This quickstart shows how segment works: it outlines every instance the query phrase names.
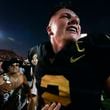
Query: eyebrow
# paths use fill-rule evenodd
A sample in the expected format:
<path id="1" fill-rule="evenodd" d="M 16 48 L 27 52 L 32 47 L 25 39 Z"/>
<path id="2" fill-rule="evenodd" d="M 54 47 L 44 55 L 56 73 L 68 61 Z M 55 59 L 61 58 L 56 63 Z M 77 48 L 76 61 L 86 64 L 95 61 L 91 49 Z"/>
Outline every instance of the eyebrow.
<path id="1" fill-rule="evenodd" d="M 60 14 L 62 15 L 61 16 L 65 14 L 68 16 L 72 16 L 72 14 L 65 12 L 64 12 Z M 79 16 L 74 13 L 75 16 L 74 16 L 78 21 L 80 24 L 80 18 L 78 17 Z"/>

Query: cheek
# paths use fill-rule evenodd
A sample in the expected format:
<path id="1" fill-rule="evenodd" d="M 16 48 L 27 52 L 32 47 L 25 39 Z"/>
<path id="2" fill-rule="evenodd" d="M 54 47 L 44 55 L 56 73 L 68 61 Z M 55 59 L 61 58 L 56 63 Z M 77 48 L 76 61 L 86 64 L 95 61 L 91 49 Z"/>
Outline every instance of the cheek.
<path id="1" fill-rule="evenodd" d="M 58 30 L 57 31 L 58 36 L 64 36 L 66 31 L 66 25 L 63 23 L 62 22 L 59 26 Z"/>
<path id="2" fill-rule="evenodd" d="M 78 26 L 79 34 L 81 33 L 81 26 L 80 25 Z"/>
<path id="3" fill-rule="evenodd" d="M 34 65 L 37 65 L 38 61 L 39 60 L 34 60 L 33 62 L 33 59 L 31 63 Z"/>
<path id="4" fill-rule="evenodd" d="M 34 62 L 32 59 L 31 61 L 32 65 Z"/>
<path id="5" fill-rule="evenodd" d="M 59 28 L 62 29 L 66 28 L 67 24 L 67 20 L 61 20 L 59 24 Z"/>
<path id="6" fill-rule="evenodd" d="M 9 71 L 12 72 L 15 70 L 12 68 L 10 68 Z"/>
<path id="7" fill-rule="evenodd" d="M 62 34 L 62 33 L 65 29 L 66 28 L 66 24 L 65 21 L 61 21 L 53 23 L 52 28 L 52 32 L 55 34 Z"/>
<path id="8" fill-rule="evenodd" d="M 53 23 L 51 27 L 52 32 L 55 34 L 57 31 L 58 29 L 58 25 L 57 27 L 56 23 Z"/>

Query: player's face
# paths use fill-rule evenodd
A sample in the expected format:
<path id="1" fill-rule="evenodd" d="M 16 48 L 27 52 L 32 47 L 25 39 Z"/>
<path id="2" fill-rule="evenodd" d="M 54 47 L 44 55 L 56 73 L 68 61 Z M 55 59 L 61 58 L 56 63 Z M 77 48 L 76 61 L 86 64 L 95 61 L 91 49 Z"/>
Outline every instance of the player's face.
<path id="1" fill-rule="evenodd" d="M 68 40 L 77 40 L 80 36 L 81 29 L 80 26 L 80 22 L 78 16 L 71 10 L 64 8 L 63 8 L 58 11 L 56 13 L 51 19 L 49 23 L 49 29 L 51 29 L 47 32 L 49 33 L 50 30 L 52 34 L 51 37 L 56 37 L 61 40 L 67 41 Z"/>

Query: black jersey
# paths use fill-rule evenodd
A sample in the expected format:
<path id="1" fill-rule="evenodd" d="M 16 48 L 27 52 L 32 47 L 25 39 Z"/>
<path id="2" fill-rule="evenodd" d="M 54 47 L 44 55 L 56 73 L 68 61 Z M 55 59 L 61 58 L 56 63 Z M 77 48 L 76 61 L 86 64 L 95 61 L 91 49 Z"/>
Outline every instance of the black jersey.
<path id="1" fill-rule="evenodd" d="M 101 105 L 101 102 L 100 97 L 104 82 L 108 76 L 108 72 L 110 73 L 109 69 L 110 63 L 109 53 L 110 49 L 110 41 L 108 37 L 106 36 L 100 36 L 99 35 L 100 39 L 96 36 L 92 38 L 93 35 L 88 35 L 90 36 L 81 39 L 76 42 L 71 42 L 64 47 L 61 51 L 56 54 L 53 52 L 52 47 L 50 43 L 45 43 L 39 46 L 38 47 L 39 56 L 41 57 L 39 63 L 36 74 L 36 78 L 38 79 L 38 87 L 39 101 L 39 105 L 38 109 L 40 110 L 39 106 L 40 107 L 41 107 L 46 103 L 57 102 L 61 102 L 62 106 L 61 110 L 99 110 Z M 104 44 L 102 44 L 102 41 L 107 42 Z"/>

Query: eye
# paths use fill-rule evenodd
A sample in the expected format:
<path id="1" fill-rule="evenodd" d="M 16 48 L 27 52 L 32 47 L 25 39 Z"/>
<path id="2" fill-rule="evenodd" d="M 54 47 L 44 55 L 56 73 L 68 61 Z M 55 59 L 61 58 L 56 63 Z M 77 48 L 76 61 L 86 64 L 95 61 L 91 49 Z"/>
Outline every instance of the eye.
<path id="1" fill-rule="evenodd" d="M 66 13 L 60 16 L 62 17 L 59 18 L 65 18 L 70 19 L 71 17 L 71 15 Z"/>

